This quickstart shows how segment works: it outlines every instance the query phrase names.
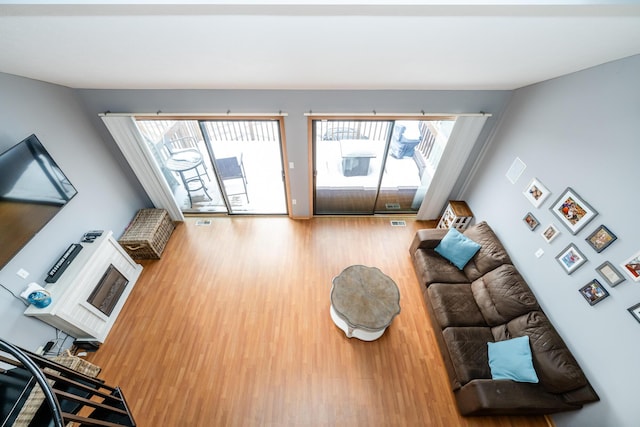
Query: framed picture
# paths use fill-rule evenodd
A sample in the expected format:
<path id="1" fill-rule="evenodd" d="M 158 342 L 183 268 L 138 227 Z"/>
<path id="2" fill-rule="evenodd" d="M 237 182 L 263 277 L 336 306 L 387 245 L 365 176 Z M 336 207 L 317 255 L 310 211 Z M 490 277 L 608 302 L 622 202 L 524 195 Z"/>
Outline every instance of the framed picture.
<path id="1" fill-rule="evenodd" d="M 532 231 L 536 229 L 539 224 L 538 220 L 535 218 L 531 212 L 528 212 L 526 216 L 523 219 L 523 220 L 529 228 Z"/>
<path id="2" fill-rule="evenodd" d="M 587 261 L 587 258 L 579 250 L 574 244 L 570 244 L 557 255 L 556 259 L 566 272 L 566 273 L 570 275 Z"/>
<path id="3" fill-rule="evenodd" d="M 598 282 L 599 281 L 595 279 L 580 289 L 579 291 L 584 298 L 588 301 L 590 305 L 594 305 L 601 301 L 609 295 L 608 291 Z"/>
<path id="4" fill-rule="evenodd" d="M 640 281 L 640 251 L 634 255 L 621 264 L 623 269 L 629 276 L 632 280 L 636 282 Z"/>
<path id="5" fill-rule="evenodd" d="M 524 195 L 536 208 L 540 206 L 549 195 L 550 193 L 548 189 L 536 178 L 534 178 L 525 189 L 523 192 Z"/>
<path id="6" fill-rule="evenodd" d="M 628 308 L 628 310 L 637 321 L 640 322 L 640 303 L 638 303 L 633 306 Z"/>
<path id="7" fill-rule="evenodd" d="M 568 228 L 573 235 L 577 234 L 590 221 L 599 213 L 594 209 L 577 194 L 572 188 L 568 187 L 553 204 L 550 209 L 560 220 L 561 223 Z"/>
<path id="8" fill-rule="evenodd" d="M 555 239 L 560 233 L 558 229 L 553 224 L 549 224 L 542 232 L 541 234 L 544 240 L 548 243 L 549 243 Z"/>
<path id="9" fill-rule="evenodd" d="M 592 233 L 585 239 L 593 249 L 598 253 L 602 252 L 606 248 L 617 239 L 617 236 L 611 232 L 608 228 L 603 225 L 601 225 Z"/>
<path id="10" fill-rule="evenodd" d="M 613 287 L 624 281 L 625 279 L 611 263 L 606 261 L 595 269 L 609 285 Z"/>

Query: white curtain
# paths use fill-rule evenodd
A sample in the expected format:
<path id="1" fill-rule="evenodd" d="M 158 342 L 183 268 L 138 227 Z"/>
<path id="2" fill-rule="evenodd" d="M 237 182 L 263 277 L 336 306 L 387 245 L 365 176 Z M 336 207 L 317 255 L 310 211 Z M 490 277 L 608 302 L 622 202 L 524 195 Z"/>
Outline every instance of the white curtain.
<path id="1" fill-rule="evenodd" d="M 184 221 L 184 217 L 180 208 L 176 202 L 171 190 L 138 129 L 132 116 L 100 114 L 101 118 L 117 144 L 156 208 L 166 209 L 173 221 Z"/>
<path id="2" fill-rule="evenodd" d="M 420 220 L 432 220 L 440 216 L 447 202 L 451 192 L 486 121 L 489 116 L 485 115 L 463 116 L 458 117 L 452 131 L 433 178 L 427 190 L 422 203 L 418 211 L 416 218 Z"/>

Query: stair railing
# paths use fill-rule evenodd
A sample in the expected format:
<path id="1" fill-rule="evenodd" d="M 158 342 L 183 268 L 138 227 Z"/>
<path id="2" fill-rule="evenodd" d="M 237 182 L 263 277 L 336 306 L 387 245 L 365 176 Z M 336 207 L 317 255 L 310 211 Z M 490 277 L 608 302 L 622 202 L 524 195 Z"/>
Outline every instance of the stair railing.
<path id="1" fill-rule="evenodd" d="M 14 359 L 0 356 L 0 361 L 16 367 L 23 367 L 35 378 L 42 391 L 46 402 L 50 409 L 54 427 L 63 427 L 70 422 L 76 422 L 83 426 L 92 426 L 115 427 L 121 426 L 136 427 L 135 422 L 122 393 L 119 387 L 112 387 L 105 384 L 103 380 L 93 378 L 73 370 L 41 356 L 19 348 L 5 341 L 0 338 L 0 350 L 11 355 Z M 64 411 L 59 401 L 71 402 L 75 408 L 70 412 Z M 53 381 L 53 386 L 49 385 L 49 381 Z"/>
<path id="2" fill-rule="evenodd" d="M 64 421 L 59 403 L 48 383 L 44 374 L 34 362 L 23 352 L 17 347 L 1 339 L 0 340 L 0 350 L 4 351 L 12 355 L 24 368 L 28 370 L 35 379 L 42 390 L 45 400 L 51 409 L 53 422 L 55 427 L 64 427 Z M 17 365 L 2 357 L 3 362 L 17 366 Z"/>

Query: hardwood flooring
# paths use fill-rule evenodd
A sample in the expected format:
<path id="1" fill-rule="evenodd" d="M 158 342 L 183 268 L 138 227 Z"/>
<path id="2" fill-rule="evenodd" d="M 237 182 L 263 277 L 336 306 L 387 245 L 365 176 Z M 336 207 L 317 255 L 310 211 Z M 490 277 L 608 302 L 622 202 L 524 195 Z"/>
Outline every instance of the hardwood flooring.
<path id="1" fill-rule="evenodd" d="M 388 218 L 319 218 L 297 221 L 281 217 L 212 217 L 210 226 L 197 226 L 193 217 L 177 227 L 160 261 L 143 261 L 144 271 L 103 346 L 88 359 L 104 368 L 100 376 L 112 385 L 121 386 L 139 426 L 426 426 L 547 427 L 545 417 L 501 417 L 465 418 L 458 415 L 407 250 L 415 230 L 430 225 L 407 220 L 407 227 L 392 227 Z M 376 266 L 395 280 L 401 292 L 401 312 L 380 339 L 369 343 L 349 338 L 333 324 L 328 312 L 331 279 L 352 263 Z"/>

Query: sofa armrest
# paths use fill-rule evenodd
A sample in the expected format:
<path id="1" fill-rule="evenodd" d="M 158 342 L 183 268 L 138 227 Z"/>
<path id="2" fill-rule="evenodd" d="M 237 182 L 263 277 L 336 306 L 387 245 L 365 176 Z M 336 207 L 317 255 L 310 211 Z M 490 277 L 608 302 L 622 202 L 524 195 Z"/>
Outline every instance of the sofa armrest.
<path id="1" fill-rule="evenodd" d="M 596 392 L 589 383 L 585 386 L 577 389 L 563 394 L 565 401 L 570 404 L 582 404 L 594 402 L 601 400 Z"/>
<path id="2" fill-rule="evenodd" d="M 583 405 L 576 403 L 569 403 L 560 395 L 547 392 L 541 384 L 520 383 L 509 380 L 480 379 L 471 381 L 458 390 L 454 392 L 460 413 L 465 416 L 492 415 L 512 415 L 545 414 L 578 409 Z"/>
<path id="3" fill-rule="evenodd" d="M 416 250 L 421 249 L 432 249 L 436 247 L 447 233 L 449 231 L 446 229 L 422 229 L 417 231 L 413 239 L 409 250 L 412 255 Z"/>

